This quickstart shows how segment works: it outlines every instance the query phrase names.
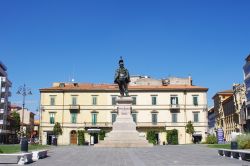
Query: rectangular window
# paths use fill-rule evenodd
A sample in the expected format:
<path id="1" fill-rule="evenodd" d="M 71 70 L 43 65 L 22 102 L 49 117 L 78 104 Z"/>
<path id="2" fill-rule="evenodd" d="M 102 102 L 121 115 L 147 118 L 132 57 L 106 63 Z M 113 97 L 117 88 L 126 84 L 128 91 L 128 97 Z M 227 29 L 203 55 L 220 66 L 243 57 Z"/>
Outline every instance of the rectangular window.
<path id="1" fill-rule="evenodd" d="M 152 113 L 152 124 L 157 124 L 157 113 Z"/>
<path id="2" fill-rule="evenodd" d="M 112 113 L 112 124 L 116 121 L 117 113 Z"/>
<path id="3" fill-rule="evenodd" d="M 77 105 L 77 97 L 76 96 L 72 96 L 72 105 Z"/>
<path id="4" fill-rule="evenodd" d="M 134 95 L 132 98 L 133 102 L 132 100 L 132 105 L 136 105 L 136 101 L 137 103 L 136 98 Z"/>
<path id="5" fill-rule="evenodd" d="M 134 122 L 137 123 L 137 113 L 132 113 L 132 117 Z"/>
<path id="6" fill-rule="evenodd" d="M 197 96 L 193 96 L 193 105 L 198 106 L 198 96 L 196 95 Z"/>
<path id="7" fill-rule="evenodd" d="M 71 113 L 71 123 L 77 123 L 77 113 Z"/>
<path id="8" fill-rule="evenodd" d="M 116 96 L 112 96 L 112 105 L 116 105 Z"/>
<path id="9" fill-rule="evenodd" d="M 199 112 L 194 112 L 193 114 L 193 118 L 195 119 L 193 119 L 195 123 L 199 122 Z"/>
<path id="10" fill-rule="evenodd" d="M 97 123 L 97 113 L 92 113 L 92 125 L 96 125 Z"/>
<path id="11" fill-rule="evenodd" d="M 152 105 L 157 105 L 157 96 L 152 96 Z"/>
<path id="12" fill-rule="evenodd" d="M 49 113 L 50 117 L 50 124 L 54 124 L 55 122 L 55 113 Z"/>
<path id="13" fill-rule="evenodd" d="M 172 113 L 172 123 L 177 123 L 177 115 L 179 114 L 175 113 Z"/>
<path id="14" fill-rule="evenodd" d="M 55 105 L 55 96 L 50 96 L 50 105 L 53 106 Z"/>
<path id="15" fill-rule="evenodd" d="M 92 96 L 92 103 L 93 105 L 97 105 L 97 96 Z"/>
<path id="16" fill-rule="evenodd" d="M 172 96 L 171 95 L 170 100 L 171 105 L 178 105 L 179 104 L 178 101 L 178 97 L 176 96 Z"/>

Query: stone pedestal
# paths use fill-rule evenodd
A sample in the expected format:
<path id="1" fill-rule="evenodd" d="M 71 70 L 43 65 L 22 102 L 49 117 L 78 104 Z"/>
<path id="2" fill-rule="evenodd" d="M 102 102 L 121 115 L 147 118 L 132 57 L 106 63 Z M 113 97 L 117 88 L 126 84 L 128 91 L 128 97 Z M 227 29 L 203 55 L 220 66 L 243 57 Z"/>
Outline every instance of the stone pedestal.
<path id="1" fill-rule="evenodd" d="M 113 124 L 113 126 L 112 131 L 104 138 L 105 139 L 94 146 L 97 147 L 152 147 L 153 145 L 148 143 L 148 142 L 145 137 L 141 137 L 140 138 L 139 133 L 136 129 L 136 125 L 133 120 L 131 113 L 132 107 L 132 98 L 130 97 L 118 97 L 116 101 L 117 101 L 118 109 L 118 114 L 116 120 Z"/>

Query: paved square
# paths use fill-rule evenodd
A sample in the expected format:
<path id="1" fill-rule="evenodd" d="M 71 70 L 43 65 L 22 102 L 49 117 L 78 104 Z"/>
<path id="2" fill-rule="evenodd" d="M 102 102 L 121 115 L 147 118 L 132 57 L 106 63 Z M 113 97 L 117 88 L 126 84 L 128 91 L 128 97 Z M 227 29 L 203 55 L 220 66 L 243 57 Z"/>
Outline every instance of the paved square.
<path id="1" fill-rule="evenodd" d="M 242 166 L 250 166 L 250 162 L 245 161 L 241 161 L 237 159 L 233 159 L 226 157 L 222 157 L 217 155 L 217 149 L 206 148 L 206 145 L 178 145 L 174 146 L 156 146 L 152 148 L 97 148 L 85 146 L 60 146 L 52 148 L 49 152 L 49 157 L 38 161 L 28 165 L 41 166 L 82 166 L 151 166 L 184 165 L 209 165 Z"/>

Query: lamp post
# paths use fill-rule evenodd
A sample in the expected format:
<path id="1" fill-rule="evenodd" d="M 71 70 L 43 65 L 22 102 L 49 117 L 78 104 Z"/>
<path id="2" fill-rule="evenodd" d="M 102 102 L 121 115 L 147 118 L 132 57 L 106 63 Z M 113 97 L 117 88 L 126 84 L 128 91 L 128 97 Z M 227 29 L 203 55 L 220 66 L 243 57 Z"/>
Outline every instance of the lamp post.
<path id="1" fill-rule="evenodd" d="M 24 115 L 25 101 L 25 97 L 28 95 L 32 95 L 30 88 L 27 88 L 25 84 L 22 86 L 20 86 L 17 92 L 18 95 L 22 95 L 23 96 L 22 111 L 21 129 L 21 151 L 23 152 L 27 152 L 28 150 L 28 140 L 25 138 L 24 137 L 23 122 L 24 124 Z"/>

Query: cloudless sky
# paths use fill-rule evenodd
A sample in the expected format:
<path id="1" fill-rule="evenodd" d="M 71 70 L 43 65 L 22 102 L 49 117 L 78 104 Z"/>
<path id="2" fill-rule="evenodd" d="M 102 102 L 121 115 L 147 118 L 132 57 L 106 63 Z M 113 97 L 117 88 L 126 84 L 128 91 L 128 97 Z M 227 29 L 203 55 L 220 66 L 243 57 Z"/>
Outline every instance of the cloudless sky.
<path id="1" fill-rule="evenodd" d="M 123 56 L 126 66 L 129 70 L 131 75 L 147 75 L 159 79 L 171 76 L 186 77 L 191 74 L 195 85 L 209 88 L 208 95 L 208 105 L 213 105 L 212 97 L 216 92 L 232 88 L 232 83 L 243 83 L 243 70 L 244 60 L 250 52 L 250 15 L 249 10 L 250 0 L 144 0 L 59 0 L 0 0 L 0 59 L 8 68 L 8 75 L 13 84 L 11 89 L 12 93 L 11 102 L 21 104 L 22 97 L 16 94 L 17 88 L 25 83 L 32 89 L 33 95 L 26 98 L 27 107 L 33 111 L 39 108 L 39 88 L 51 87 L 53 82 L 68 82 L 73 76 L 76 82 L 107 83 L 112 83 L 115 70 L 118 66 L 119 57 Z"/>

